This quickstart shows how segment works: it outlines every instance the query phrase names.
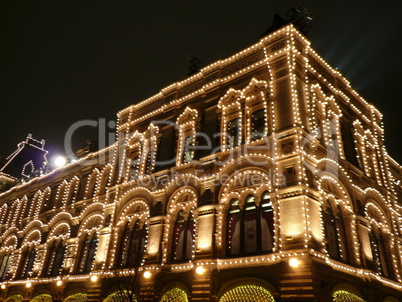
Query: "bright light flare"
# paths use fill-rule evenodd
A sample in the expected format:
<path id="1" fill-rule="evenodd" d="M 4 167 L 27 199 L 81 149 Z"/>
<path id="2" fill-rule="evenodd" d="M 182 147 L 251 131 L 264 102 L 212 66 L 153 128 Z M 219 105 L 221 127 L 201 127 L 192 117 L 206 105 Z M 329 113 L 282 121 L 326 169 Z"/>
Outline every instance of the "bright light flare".
<path id="1" fill-rule="evenodd" d="M 147 279 L 151 277 L 151 275 L 152 275 L 150 271 L 145 271 L 143 275 L 145 279 L 146 278 Z"/>
<path id="2" fill-rule="evenodd" d="M 91 282 L 96 282 L 98 280 L 98 276 L 94 275 L 90 277 Z"/>
<path id="3" fill-rule="evenodd" d="M 299 266 L 300 262 L 299 261 L 297 258 L 292 258 L 290 259 L 289 260 L 289 265 L 294 268 L 300 267 Z"/>
<path id="4" fill-rule="evenodd" d="M 196 269 L 196 273 L 200 275 L 204 274 L 205 270 L 206 269 L 202 266 L 198 266 Z"/>
<path id="5" fill-rule="evenodd" d="M 56 168 L 60 168 L 64 166 L 65 165 L 67 161 L 65 157 L 61 156 L 57 156 L 53 159 L 53 163 Z"/>

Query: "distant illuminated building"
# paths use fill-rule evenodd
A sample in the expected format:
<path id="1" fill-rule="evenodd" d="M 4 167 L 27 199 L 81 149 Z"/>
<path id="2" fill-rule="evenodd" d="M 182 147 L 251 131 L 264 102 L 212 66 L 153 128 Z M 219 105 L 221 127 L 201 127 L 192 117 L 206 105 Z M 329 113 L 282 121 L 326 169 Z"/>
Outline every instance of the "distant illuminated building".
<path id="1" fill-rule="evenodd" d="M 183 81 L 170 85 L 154 96 L 118 112 L 117 143 L 99 151 L 86 153 L 78 160 L 43 176 L 32 177 L 0 194 L 0 257 L 1 297 L 6 301 L 52 301 L 130 301 L 118 295 L 135 294 L 137 301 L 337 301 L 400 302 L 402 289 L 402 185 L 402 167 L 388 155 L 383 141 L 384 133 L 381 113 L 358 94 L 338 71 L 333 69 L 311 48 L 310 43 L 293 25 L 288 25 L 262 38 L 256 44 L 226 59 L 215 62 Z M 12 179 L 5 171 L 0 177 Z"/>

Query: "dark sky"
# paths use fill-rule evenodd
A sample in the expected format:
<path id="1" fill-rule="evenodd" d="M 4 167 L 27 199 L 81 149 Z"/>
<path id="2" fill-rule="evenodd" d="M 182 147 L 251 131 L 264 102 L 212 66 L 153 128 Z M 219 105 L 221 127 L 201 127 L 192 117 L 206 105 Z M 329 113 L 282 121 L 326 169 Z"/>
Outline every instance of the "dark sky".
<path id="1" fill-rule="evenodd" d="M 65 152 L 63 139 L 71 125 L 80 120 L 107 121 L 115 120 L 118 111 L 151 96 L 167 85 L 186 77 L 188 70 L 187 54 L 193 54 L 200 58 L 204 67 L 218 59 L 223 59 L 258 41 L 258 36 L 270 25 L 275 7 L 284 12 L 297 5 L 299 1 L 244 1 L 180 1 L 36 1 L 0 0 L 0 89 L 1 111 L 0 133 L 1 139 L 0 154 L 7 157 L 30 132 L 37 139 L 45 139 L 47 148 L 51 151 L 50 156 Z M 338 68 L 351 82 L 352 86 L 368 101 L 372 103 L 384 113 L 385 135 L 388 152 L 401 163 L 402 100 L 400 96 L 402 84 L 402 5 L 400 0 L 366 1 L 344 0 L 340 1 L 304 0 L 303 4 L 316 14 L 312 30 L 308 36 L 317 52 L 333 66 Z M 86 137 L 98 140 L 96 128 L 87 126 L 78 130 L 73 136 L 73 149 L 84 146 Z M 114 129 L 107 128 L 105 135 L 113 133 Z"/>

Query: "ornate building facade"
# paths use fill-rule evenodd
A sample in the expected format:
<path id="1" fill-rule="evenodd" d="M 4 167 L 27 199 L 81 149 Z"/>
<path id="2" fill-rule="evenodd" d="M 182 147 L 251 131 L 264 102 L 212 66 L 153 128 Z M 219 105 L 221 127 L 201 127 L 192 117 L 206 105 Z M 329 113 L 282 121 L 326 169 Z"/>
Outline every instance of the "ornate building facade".
<path id="1" fill-rule="evenodd" d="M 261 39 L 258 43 L 226 59 L 215 62 L 185 80 L 168 86 L 152 97 L 118 112 L 117 143 L 86 155 L 75 162 L 41 176 L 32 177 L 0 194 L 0 256 L 1 298 L 6 301 L 121 301 L 139 301 L 355 301 L 400 302 L 402 287 L 402 167 L 388 155 L 383 141 L 384 133 L 380 112 L 357 93 L 340 73 L 332 68 L 311 48 L 310 43 L 293 25 L 287 25 Z M 2 180 L 12 182 L 14 178 L 3 173 Z"/>

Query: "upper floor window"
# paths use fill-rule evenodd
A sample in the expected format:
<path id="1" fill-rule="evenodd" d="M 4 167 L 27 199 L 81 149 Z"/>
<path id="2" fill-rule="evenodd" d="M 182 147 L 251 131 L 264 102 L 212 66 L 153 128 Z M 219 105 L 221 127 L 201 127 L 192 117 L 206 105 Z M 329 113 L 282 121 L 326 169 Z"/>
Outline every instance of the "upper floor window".
<path id="1" fill-rule="evenodd" d="M 57 242 L 55 239 L 52 244 L 49 248 L 49 249 L 44 272 L 45 276 L 58 276 L 61 272 L 61 270 L 64 258 L 65 252 L 65 247 L 62 242 Z"/>
<path id="2" fill-rule="evenodd" d="M 159 137 L 159 128 L 151 123 L 147 130 L 144 133 L 144 141 L 143 145 L 144 147 L 143 152 L 145 152 L 143 156 L 144 156 L 143 161 L 143 174 L 148 175 L 152 174 L 155 168 L 157 148 L 157 145 Z"/>
<path id="3" fill-rule="evenodd" d="M 116 268 L 131 268 L 136 267 L 139 265 L 142 258 L 145 240 L 145 224 L 142 228 L 137 220 L 133 226 L 130 222 L 127 222 L 121 237 L 119 250 L 118 255 L 118 260 L 116 264 Z"/>
<path id="4" fill-rule="evenodd" d="M 129 167 L 129 180 L 132 181 L 138 178 L 140 170 L 140 157 L 141 156 L 137 155 L 132 159 L 131 160 L 130 159 L 131 163 Z"/>
<path id="5" fill-rule="evenodd" d="M 331 206 L 331 204 L 328 200 L 323 207 L 323 214 L 324 228 L 326 239 L 327 244 L 326 245 L 328 253 L 331 258 L 346 262 L 349 260 L 348 253 L 347 240 L 344 222 L 342 212 L 339 206 L 336 211 L 338 212 L 334 213 Z"/>
<path id="6" fill-rule="evenodd" d="M 6 253 L 8 254 L 4 254 L 1 256 L 0 265 L 0 280 L 5 280 L 9 278 L 8 273 L 9 270 L 12 257 L 11 253 Z"/>
<path id="7" fill-rule="evenodd" d="M 155 158 L 154 153 L 157 151 L 155 150 L 149 150 L 146 156 L 145 163 L 145 165 L 144 174 L 148 175 L 152 174 L 153 171 L 155 166 Z"/>
<path id="8" fill-rule="evenodd" d="M 265 114 L 265 109 L 258 109 L 251 114 L 251 140 L 254 141 L 266 136 Z"/>
<path id="9" fill-rule="evenodd" d="M 195 153 L 195 140 L 194 135 L 190 135 L 186 137 L 184 141 L 183 156 L 183 163 L 188 163 L 192 161 L 194 157 Z"/>
<path id="10" fill-rule="evenodd" d="M 23 252 L 21 256 L 20 264 L 19 269 L 17 276 L 20 279 L 25 279 L 31 276 L 33 271 L 34 264 L 36 257 L 37 254 L 34 246 L 30 247 L 27 247 Z"/>
<path id="11" fill-rule="evenodd" d="M 241 91 L 230 88 L 224 96 L 220 100 L 218 104 L 219 111 L 222 113 L 221 122 L 221 143 L 222 151 L 225 151 L 241 144 L 242 138 L 242 131 L 241 127 L 242 115 L 242 100 L 243 96 Z"/>
<path id="12" fill-rule="evenodd" d="M 381 230 L 372 225 L 369 235 L 372 255 L 372 261 L 369 261 L 369 267 L 381 275 L 388 277 L 392 277 L 392 273 L 393 271 L 390 265 L 391 261 L 390 262 L 387 256 L 387 251 L 385 241 L 383 236 Z"/>
<path id="13" fill-rule="evenodd" d="M 268 252 L 273 250 L 274 242 L 274 224 L 272 203 L 270 199 L 269 192 L 264 192 L 261 196 L 261 200 L 259 205 L 256 204 L 254 195 L 248 195 L 242 203 L 237 199 L 232 199 L 228 210 L 227 219 L 227 244 L 226 242 L 228 256 L 233 256 L 243 254 L 262 252 Z"/>
<path id="14" fill-rule="evenodd" d="M 178 117 L 177 122 L 179 129 L 179 137 L 177 151 L 178 149 L 176 163 L 179 166 L 183 164 L 189 163 L 194 160 L 195 156 L 196 136 L 199 118 L 198 117 L 198 111 L 187 106 L 183 113 Z"/>
<path id="15" fill-rule="evenodd" d="M 126 171 L 126 178 L 125 176 L 126 181 L 132 181 L 136 179 L 140 176 L 141 168 L 141 156 L 143 148 L 143 144 L 144 140 L 143 135 L 136 131 L 132 135 L 128 140 L 126 146 L 126 159 L 127 157 L 126 164 L 127 162 Z"/>
<path id="16" fill-rule="evenodd" d="M 195 227 L 194 218 L 191 212 L 186 220 L 184 215 L 184 211 L 180 211 L 177 216 L 176 222 L 174 228 L 173 234 L 172 249 L 172 262 L 190 260 L 192 257 L 193 248 L 195 232 Z"/>
<path id="17" fill-rule="evenodd" d="M 241 143 L 241 122 L 240 118 L 234 118 L 227 123 L 227 149 L 230 149 L 240 145 Z"/>
<path id="18" fill-rule="evenodd" d="M 97 235 L 95 231 L 95 233 L 91 235 L 87 233 L 81 245 L 80 258 L 78 264 L 78 273 L 88 273 L 91 271 L 93 263 L 95 258 L 98 241 Z"/>

